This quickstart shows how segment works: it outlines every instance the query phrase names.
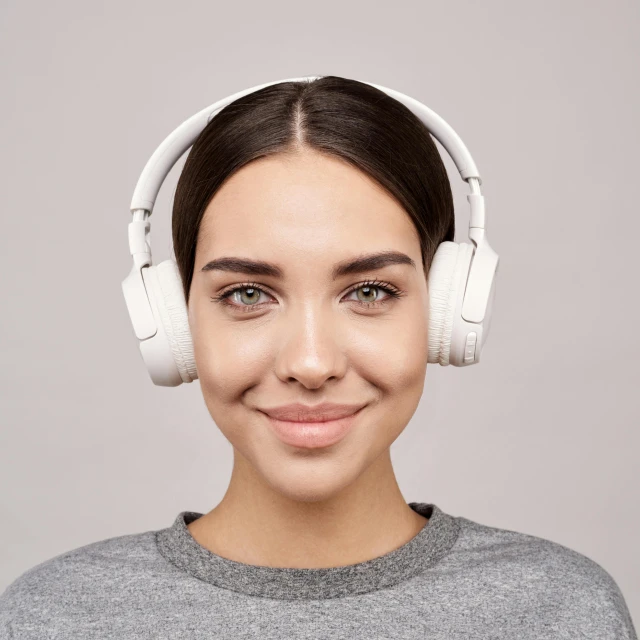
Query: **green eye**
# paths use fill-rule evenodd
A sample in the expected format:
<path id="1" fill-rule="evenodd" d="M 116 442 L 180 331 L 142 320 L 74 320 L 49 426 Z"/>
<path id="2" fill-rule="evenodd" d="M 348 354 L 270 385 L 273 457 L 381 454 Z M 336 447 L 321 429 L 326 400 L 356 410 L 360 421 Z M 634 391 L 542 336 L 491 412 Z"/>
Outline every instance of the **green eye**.
<path id="1" fill-rule="evenodd" d="M 235 287 L 226 291 L 219 295 L 211 298 L 212 301 L 217 302 L 229 307 L 235 307 L 244 311 L 249 311 L 262 305 L 264 303 L 258 303 L 261 293 L 271 295 L 255 283 L 247 283 Z M 376 294 L 374 300 L 360 299 L 356 301 L 360 304 L 365 307 L 381 306 L 391 300 L 400 298 L 404 293 L 389 283 L 377 281 L 368 281 L 354 286 L 346 295 L 365 289 L 364 297 L 368 297 L 373 291 Z M 242 293 L 247 292 L 248 304 L 238 304 L 228 300 L 237 292 L 241 293 L 240 301 L 242 301 Z M 377 291 L 383 291 L 388 294 L 388 297 L 378 301 L 379 296 Z"/>

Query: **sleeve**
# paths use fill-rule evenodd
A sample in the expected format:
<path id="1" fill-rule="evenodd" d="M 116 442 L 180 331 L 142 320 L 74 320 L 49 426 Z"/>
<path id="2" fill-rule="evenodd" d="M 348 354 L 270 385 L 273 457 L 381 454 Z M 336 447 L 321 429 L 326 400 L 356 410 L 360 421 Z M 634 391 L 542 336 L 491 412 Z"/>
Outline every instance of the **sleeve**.
<path id="1" fill-rule="evenodd" d="M 627 605 L 620 589 L 613 577 L 603 570 L 606 576 L 607 587 L 601 595 L 603 605 L 608 612 L 611 619 L 611 626 L 616 635 L 614 637 L 623 640 L 639 640 Z"/>
<path id="2" fill-rule="evenodd" d="M 14 640 L 14 635 L 12 629 L 12 623 L 10 611 L 10 588 L 8 587 L 4 592 L 0 594 L 0 640 Z"/>
<path id="3" fill-rule="evenodd" d="M 36 603 L 40 592 L 38 588 L 38 566 L 29 569 L 10 583 L 0 595 L 0 640 L 21 640 L 26 637 L 32 638 L 37 637 L 44 640 L 43 634 L 30 628 L 32 621 L 38 619 L 35 612 L 39 607 Z"/>
<path id="4" fill-rule="evenodd" d="M 637 633 L 624 597 L 618 585 L 612 576 L 600 565 L 590 559 L 590 581 L 588 587 L 574 595 L 577 603 L 576 615 L 572 631 L 576 638 L 590 638 L 594 640 L 638 640 Z"/>

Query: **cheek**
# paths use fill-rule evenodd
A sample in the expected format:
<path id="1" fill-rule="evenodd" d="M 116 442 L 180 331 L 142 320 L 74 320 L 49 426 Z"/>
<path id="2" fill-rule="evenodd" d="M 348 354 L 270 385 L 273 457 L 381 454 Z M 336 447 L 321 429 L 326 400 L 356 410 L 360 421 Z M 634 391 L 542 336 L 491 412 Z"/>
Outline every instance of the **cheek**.
<path id="1" fill-rule="evenodd" d="M 417 300 L 415 305 L 406 305 L 401 313 L 358 321 L 353 319 L 337 327 L 335 339 L 342 344 L 350 367 L 357 375 L 379 389 L 381 396 L 391 400 L 422 393 L 427 364 L 428 346 L 428 316 Z M 204 302 L 193 300 L 194 304 L 188 311 L 197 369 L 203 392 L 216 398 L 215 403 L 220 404 L 237 402 L 248 389 L 262 383 L 274 365 L 274 356 L 282 346 L 282 339 L 278 339 L 279 332 L 262 325 L 271 322 L 265 315 L 265 322 L 219 318 Z"/>
<path id="2" fill-rule="evenodd" d="M 214 396 L 217 404 L 236 403 L 247 389 L 259 383 L 265 374 L 265 367 L 269 366 L 271 345 L 268 334 L 260 329 L 258 324 L 228 322 L 213 315 L 209 309 L 195 309 L 191 314 L 190 326 L 194 349 L 194 353 L 200 384 L 205 395 Z"/>
<path id="3" fill-rule="evenodd" d="M 388 322 L 379 322 L 367 332 L 354 330 L 351 335 L 349 351 L 351 364 L 360 376 L 379 388 L 383 395 L 391 399 L 422 392 L 426 370 L 428 354 L 428 330 L 427 319 L 421 309 L 411 309 L 407 308 L 402 317 L 389 318 Z"/>
<path id="4" fill-rule="evenodd" d="M 251 380 L 256 377 L 256 364 L 250 353 L 246 353 L 242 346 L 238 349 L 232 340 L 225 340 L 212 332 L 194 336 L 194 354 L 200 382 L 203 389 L 216 395 L 220 403 L 235 401 L 243 390 L 252 384 Z"/>
<path id="5" fill-rule="evenodd" d="M 243 394 L 251 387 L 258 384 L 263 375 L 258 366 L 253 353 L 246 346 L 246 341 L 228 336 L 212 325 L 205 330 L 199 329 L 192 333 L 194 352 L 202 395 L 210 416 L 222 433 L 234 447 L 242 449 L 241 443 L 247 436 L 247 409 L 242 405 Z"/>
<path id="6" fill-rule="evenodd" d="M 428 332 L 427 317 L 420 310 L 416 310 L 415 314 L 407 317 L 401 322 L 390 323 L 387 331 L 378 333 L 375 343 L 362 344 L 357 356 L 354 352 L 354 364 L 359 376 L 378 389 L 381 401 L 376 416 L 376 447 L 382 449 L 388 446 L 402 433 L 418 407 L 424 388 L 428 355 Z"/>
<path id="7" fill-rule="evenodd" d="M 349 368 L 346 378 L 337 382 L 361 392 L 368 389 L 370 397 L 377 397 L 379 402 L 373 405 L 370 414 L 351 435 L 337 453 L 317 469 L 318 478 L 325 474 L 327 485 L 350 474 L 354 477 L 384 451 L 400 435 L 415 412 L 423 390 L 427 362 L 428 340 L 427 319 L 421 308 L 411 309 L 407 307 L 403 314 L 357 322 L 356 318 L 340 325 L 334 338 L 344 345 Z M 284 492 L 291 490 L 291 486 L 305 487 L 308 482 L 308 463 L 298 462 L 274 439 L 260 417 L 249 415 L 242 401 L 244 394 L 253 387 L 262 386 L 263 393 L 273 379 L 274 356 L 282 346 L 282 334 L 258 323 L 215 320 L 205 307 L 200 315 L 194 314 L 192 329 L 195 356 L 203 396 L 210 415 L 226 439 L 248 460 Z"/>

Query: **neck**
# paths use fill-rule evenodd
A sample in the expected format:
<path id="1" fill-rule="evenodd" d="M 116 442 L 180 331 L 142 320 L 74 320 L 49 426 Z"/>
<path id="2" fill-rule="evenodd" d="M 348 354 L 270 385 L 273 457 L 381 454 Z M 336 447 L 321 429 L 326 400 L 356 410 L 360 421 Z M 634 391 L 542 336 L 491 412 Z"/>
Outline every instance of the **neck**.
<path id="1" fill-rule="evenodd" d="M 326 499 L 310 501 L 294 500 L 276 491 L 266 483 L 247 460 L 234 447 L 234 465 L 230 484 L 221 502 L 211 511 L 187 526 L 197 542 L 217 555 L 246 564 L 286 568 L 328 568 L 360 563 L 383 555 L 405 544 L 419 533 L 427 522 L 426 518 L 412 510 L 402 496 L 392 467 L 389 449 L 369 466 L 353 483 Z"/>

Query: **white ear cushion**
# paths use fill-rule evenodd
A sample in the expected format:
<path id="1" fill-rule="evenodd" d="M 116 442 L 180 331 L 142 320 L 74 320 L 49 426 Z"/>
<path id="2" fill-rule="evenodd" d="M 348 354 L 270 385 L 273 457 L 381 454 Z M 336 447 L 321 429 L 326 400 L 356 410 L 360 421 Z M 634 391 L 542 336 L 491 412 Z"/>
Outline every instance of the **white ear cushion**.
<path id="1" fill-rule="evenodd" d="M 430 307 L 428 351 L 428 363 L 437 363 L 448 366 L 454 315 L 458 296 L 456 270 L 460 248 L 460 243 L 445 241 L 439 245 L 429 271 L 428 284 Z M 158 308 L 177 367 L 184 382 L 190 382 L 198 378 L 194 355 L 192 339 L 189 328 L 187 310 L 177 263 L 172 259 L 168 259 L 155 266 L 163 300 L 158 300 Z"/>
<path id="2" fill-rule="evenodd" d="M 184 382 L 191 382 L 198 378 L 194 354 L 192 338 L 189 329 L 187 308 L 177 264 L 173 259 L 168 259 L 156 265 L 156 271 L 161 290 L 162 298 L 156 302 L 177 367 Z"/>
<path id="3" fill-rule="evenodd" d="M 449 241 L 445 241 L 439 245 L 431 265 L 428 276 L 428 284 L 430 307 L 428 350 L 428 363 L 438 363 L 444 366 L 449 364 L 452 331 L 458 293 L 457 288 L 458 277 L 456 277 L 459 254 L 461 244 Z"/>

